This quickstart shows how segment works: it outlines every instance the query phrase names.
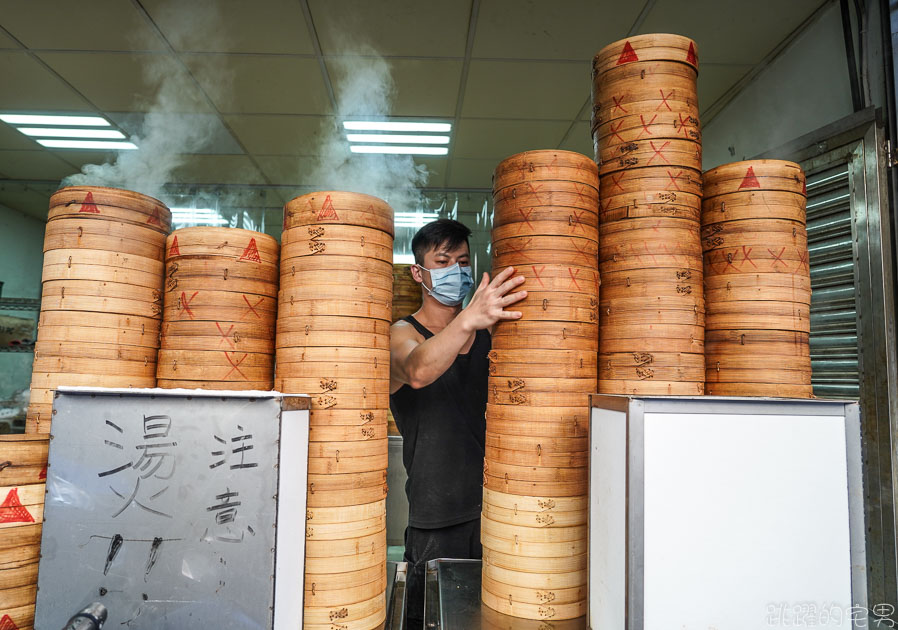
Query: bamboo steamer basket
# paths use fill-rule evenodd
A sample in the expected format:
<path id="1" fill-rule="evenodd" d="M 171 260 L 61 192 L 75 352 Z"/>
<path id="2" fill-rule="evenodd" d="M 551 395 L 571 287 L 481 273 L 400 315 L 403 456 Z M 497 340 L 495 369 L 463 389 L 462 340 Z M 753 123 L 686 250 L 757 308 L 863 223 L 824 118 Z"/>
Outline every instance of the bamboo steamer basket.
<path id="1" fill-rule="evenodd" d="M 644 192 L 688 194 L 701 196 L 703 188 L 701 171 L 678 166 L 661 165 L 657 166 L 653 165 L 637 169 L 631 169 L 603 175 L 600 179 L 600 198 L 603 200 L 621 195 L 643 194 Z"/>
<path id="2" fill-rule="evenodd" d="M 5 487 L 23 486 L 43 483 L 46 477 L 49 437 L 26 434 L 8 434 L 0 436 L 0 461 L 4 464 L 0 469 L 0 486 Z M 0 547 L 4 546 L 0 541 Z"/>
<path id="3" fill-rule="evenodd" d="M 387 423 L 379 423 L 356 426 L 348 425 L 340 425 L 332 426 L 328 425 L 316 426 L 310 426 L 309 437 L 310 441 L 351 441 L 360 440 L 383 439 L 387 437 Z"/>
<path id="4" fill-rule="evenodd" d="M 567 589 L 576 588 L 587 582 L 586 569 L 582 570 L 563 573 L 544 573 L 546 574 L 518 572 L 485 562 L 483 564 L 482 575 L 501 584 L 527 589 L 535 589 L 552 591 L 556 589 Z"/>
<path id="5" fill-rule="evenodd" d="M 238 327 L 235 323 L 181 321 L 164 323 L 161 344 L 161 350 L 188 351 L 200 351 L 212 349 L 223 351 L 225 350 L 275 355 L 274 327 L 252 327 L 247 325 Z M 197 334 L 189 334 L 193 330 Z M 261 335 L 264 330 L 267 334 Z"/>
<path id="6" fill-rule="evenodd" d="M 683 82 L 672 86 L 654 85 L 656 86 L 629 86 L 625 84 L 615 91 L 607 90 L 594 96 L 594 105 L 591 125 L 595 128 L 606 122 L 616 120 L 622 117 L 652 115 L 661 113 L 674 114 L 680 113 L 698 118 L 698 99 L 696 87 Z"/>
<path id="7" fill-rule="evenodd" d="M 501 478 L 485 474 L 483 478 L 484 487 L 514 494 L 523 494 L 541 492 L 545 492 L 554 496 L 577 496 L 588 492 L 588 482 L 584 481 L 570 482 L 563 482 L 557 481 L 545 482 L 518 480 L 507 478 Z M 586 470 L 584 466 L 581 476 L 586 476 Z"/>
<path id="8" fill-rule="evenodd" d="M 33 370 L 35 378 L 38 374 L 55 373 L 66 374 L 64 373 L 94 375 L 98 376 L 101 380 L 109 375 L 115 374 L 124 377 L 128 377 L 152 379 L 155 377 L 156 363 L 145 360 L 135 361 L 129 361 L 121 359 L 102 359 L 75 357 L 40 356 L 33 359 Z"/>
<path id="9" fill-rule="evenodd" d="M 486 446 L 495 448 L 522 451 L 537 454 L 545 454 L 574 453 L 588 451 L 588 438 L 575 438 L 547 436 L 530 437 L 513 434 L 507 435 L 486 431 Z"/>
<path id="10" fill-rule="evenodd" d="M 377 566 L 386 562 L 386 544 L 381 545 L 375 545 L 364 553 L 354 555 L 319 558 L 310 557 L 305 559 L 305 570 L 307 576 L 315 575 L 320 583 L 326 583 L 328 574 L 336 574 L 362 570 Z"/>
<path id="11" fill-rule="evenodd" d="M 317 394 L 313 393 L 311 397 L 311 409 L 315 411 L 320 410 L 330 410 L 337 409 L 358 411 L 372 409 L 387 409 L 389 405 L 389 393 L 348 393 L 330 392 Z M 294 380 L 276 376 L 275 383 L 277 391 L 302 391 L 294 386 Z"/>
<path id="12" fill-rule="evenodd" d="M 519 212 L 534 209 L 538 217 L 540 213 L 550 215 L 556 220 L 563 220 L 563 214 L 585 216 L 595 213 L 595 209 L 598 203 L 598 189 L 595 181 L 590 176 L 589 181 L 546 180 L 536 182 L 530 181 L 495 190 L 493 194 L 494 206 L 494 224 L 504 224 L 521 220 Z M 573 210 L 582 210 L 574 214 Z"/>
<path id="13" fill-rule="evenodd" d="M 186 289 L 166 293 L 163 313 L 164 321 L 193 320 L 215 322 L 247 322 L 266 325 L 273 321 L 278 307 L 277 299 L 262 295 L 249 295 L 228 291 L 192 290 Z"/>
<path id="14" fill-rule="evenodd" d="M 135 335 L 141 342 L 133 345 L 148 345 L 152 347 L 157 347 L 161 324 L 158 319 L 131 315 L 123 315 L 112 313 L 91 312 L 89 316 L 81 312 L 53 311 L 41 311 L 38 321 L 39 333 L 44 326 L 54 328 L 58 327 L 67 329 L 74 333 L 67 335 L 57 331 L 59 337 L 48 340 L 71 341 L 94 341 L 97 337 L 106 339 L 114 330 Z M 82 329 L 97 329 L 90 337 L 81 337 Z"/>
<path id="15" fill-rule="evenodd" d="M 275 274 L 279 261 L 279 246 L 276 239 L 263 233 L 238 228 L 201 226 L 182 228 L 171 233 L 166 240 L 166 261 L 183 257 L 203 257 L 222 258 L 251 267 L 255 265 L 269 273 L 272 266 Z"/>
<path id="16" fill-rule="evenodd" d="M 61 219 L 48 223 L 44 241 L 44 251 L 59 249 L 78 249 L 123 252 L 136 256 L 158 259 L 162 258 L 164 245 L 161 234 L 141 227 L 122 223 L 106 226 L 111 222 L 94 220 Z M 146 232 L 159 235 L 158 242 L 151 243 L 139 238 Z"/>
<path id="17" fill-rule="evenodd" d="M 506 596 L 506 589 L 500 589 L 501 593 L 493 593 L 490 589 L 493 583 L 488 581 L 483 584 L 482 599 L 484 604 L 502 614 L 530 619 L 547 620 L 560 620 L 575 619 L 585 615 L 587 605 L 585 597 L 578 602 L 566 604 L 554 602 L 537 604 L 512 601 L 510 595 Z"/>
<path id="18" fill-rule="evenodd" d="M 328 278 L 336 277 L 350 282 L 353 278 L 364 279 L 366 283 L 375 282 L 385 282 L 387 278 L 392 278 L 392 265 L 387 261 L 374 258 L 360 258 L 354 255 L 340 255 L 328 253 L 327 255 L 293 257 L 289 259 L 283 258 L 281 266 L 281 282 L 288 282 L 298 274 L 323 276 Z"/>
<path id="19" fill-rule="evenodd" d="M 230 391 L 248 391 L 267 390 L 272 389 L 270 381 L 224 381 L 216 380 L 212 381 L 167 379 L 157 379 L 157 387 L 169 389 L 223 390 Z"/>
<path id="20" fill-rule="evenodd" d="M 598 302 L 595 291 L 589 293 L 533 290 L 532 286 L 526 297 L 514 305 L 514 309 L 522 313 L 522 320 L 556 321 L 569 322 L 598 323 Z"/>
<path id="21" fill-rule="evenodd" d="M 50 341 L 40 341 L 35 343 L 34 351 L 35 358 L 50 359 L 67 357 L 114 360 L 133 361 L 148 363 L 156 361 L 156 353 L 150 349 L 137 346 L 128 346 L 116 344 L 85 342 L 75 346 L 71 343 Z"/>
<path id="22" fill-rule="evenodd" d="M 570 379 L 574 380 L 589 380 L 592 384 L 587 392 L 549 392 L 531 391 L 525 392 L 520 390 L 502 391 L 497 388 L 489 390 L 488 400 L 495 405 L 527 405 L 533 407 L 546 407 L 573 406 L 587 403 L 589 394 L 595 390 L 595 382 L 591 379 Z"/>
<path id="23" fill-rule="evenodd" d="M 393 292 L 393 279 L 385 274 L 376 274 L 361 270 L 357 271 L 329 270 L 307 270 L 303 264 L 300 271 L 286 273 L 282 276 L 281 285 L 284 289 L 293 288 L 314 287 L 324 284 L 328 285 L 347 286 L 370 288 L 379 291 Z"/>
<path id="24" fill-rule="evenodd" d="M 489 425 L 490 429 L 501 434 L 514 434 L 526 436 L 537 436 L 584 437 L 588 436 L 588 426 L 576 420 L 558 421 L 547 420 L 543 421 L 515 421 L 504 418 L 491 418 Z M 595 390 L 595 384 L 592 385 L 591 390 Z"/>
<path id="25" fill-rule="evenodd" d="M 510 186 L 544 180 L 556 180 L 578 182 L 598 189 L 597 167 L 590 158 L 575 152 L 555 150 L 537 150 L 516 154 L 502 161 L 495 170 L 493 178 L 493 190 L 497 191 Z"/>
<path id="26" fill-rule="evenodd" d="M 729 301 L 709 304 L 706 316 L 706 326 L 707 330 L 749 329 L 753 328 L 794 331 L 810 333 L 809 305 L 792 302 Z"/>
<path id="27" fill-rule="evenodd" d="M 28 561 L 5 563 L 0 566 L 0 593 L 7 591 L 7 590 L 31 585 L 37 582 L 38 561 L 35 559 Z"/>
<path id="28" fill-rule="evenodd" d="M 497 462 L 485 462 L 483 474 L 502 480 L 532 481 L 546 483 L 563 483 L 582 482 L 583 471 L 577 468 L 567 467 L 556 468 L 533 466 L 519 466 Z M 509 494 L 518 494 L 504 491 Z M 558 540 L 567 540 L 559 537 Z"/>
<path id="29" fill-rule="evenodd" d="M 318 558 L 334 556 L 342 556 L 355 555 L 369 551 L 383 542 L 383 529 L 364 536 L 356 536 L 331 540 L 324 540 L 306 539 L 306 556 L 310 558 Z"/>
<path id="30" fill-rule="evenodd" d="M 484 501 L 494 506 L 507 509 L 541 513 L 570 512 L 580 512 L 588 509 L 588 497 L 554 498 L 530 496 L 511 495 L 494 491 L 484 491 Z"/>
<path id="31" fill-rule="evenodd" d="M 669 112 L 664 107 L 661 111 L 651 114 L 643 114 L 627 115 L 597 124 L 592 133 L 602 146 L 623 145 L 648 138 L 667 138 L 689 140 L 697 143 L 701 142 L 700 121 L 693 111 L 681 112 Z"/>
<path id="32" fill-rule="evenodd" d="M 483 508 L 483 517 L 498 522 L 530 528 L 544 528 L 549 529 L 559 527 L 573 527 L 587 524 L 587 514 L 585 510 L 566 512 L 534 512 L 496 506 L 492 505 L 484 499 Z"/>
<path id="33" fill-rule="evenodd" d="M 383 408 L 370 408 L 366 409 L 353 409 L 349 410 L 333 409 L 314 409 L 310 410 L 310 425 L 316 425 L 320 426 L 331 425 L 336 426 L 340 425 L 353 426 L 368 424 L 378 424 L 386 421 L 388 409 Z"/>
<path id="34" fill-rule="evenodd" d="M 546 349 L 596 351 L 598 336 L 598 325 L 591 323 L 548 322 L 536 321 L 518 321 L 505 322 L 494 330 L 492 337 L 492 347 L 498 349 Z"/>
<path id="35" fill-rule="evenodd" d="M 176 350 L 160 349 L 157 372 L 157 378 L 187 381 L 219 381 L 234 382 L 247 381 L 269 383 L 264 389 L 270 389 L 273 377 L 274 356 L 270 354 L 244 352 L 229 350 Z"/>
<path id="36" fill-rule="evenodd" d="M 487 411 L 490 419 L 505 420 L 517 423 L 551 422 L 588 424 L 589 411 L 582 406 L 564 407 L 535 408 L 525 405 L 494 405 L 487 401 Z"/>
<path id="37" fill-rule="evenodd" d="M 333 341 L 330 345 L 334 347 L 341 347 L 340 338 L 347 333 L 383 336 L 389 336 L 390 322 L 363 317 L 323 316 L 317 316 L 312 319 L 301 319 L 290 317 L 279 317 L 277 323 L 277 347 L 285 347 L 280 341 L 285 333 L 297 333 L 309 336 L 315 333 L 319 333 L 331 336 Z M 320 345 L 304 343 L 298 346 Z M 364 345 L 354 347 L 369 347 Z"/>
<path id="38" fill-rule="evenodd" d="M 380 334 L 342 331 L 338 333 L 326 330 L 318 331 L 310 328 L 309 332 L 279 332 L 275 340 L 278 347 L 296 347 L 304 344 L 308 347 L 351 347 L 366 348 L 389 349 L 389 334 Z M 314 320 L 293 318 L 300 324 L 304 321 L 310 322 L 310 327 Z M 287 319 L 283 318 L 278 322 L 286 325 Z M 382 320 L 371 319 L 372 322 L 387 323 Z"/>
<path id="39" fill-rule="evenodd" d="M 805 195 L 798 193 L 756 189 L 752 187 L 739 192 L 727 193 L 706 199 L 702 205 L 702 225 L 707 226 L 727 221 L 758 218 L 758 209 L 763 208 L 765 218 L 796 221 L 804 225 L 806 220 L 806 200 Z"/>
<path id="40" fill-rule="evenodd" d="M 593 72 L 598 74 L 636 62 L 665 61 L 676 61 L 686 64 L 698 72 L 698 48 L 694 41 L 686 37 L 674 34 L 662 34 L 656 33 L 629 37 L 609 44 L 596 54 L 593 60 Z"/>
<path id="41" fill-rule="evenodd" d="M 346 364 L 360 363 L 375 368 L 379 366 L 389 365 L 390 355 L 389 349 L 385 349 L 369 347 L 281 347 L 277 354 L 279 362 L 290 363 L 296 362 Z"/>
<path id="42" fill-rule="evenodd" d="M 392 312 L 392 295 L 384 299 L 377 299 L 373 296 L 369 299 L 350 300 L 339 296 L 316 299 L 310 295 L 306 296 L 302 299 L 298 299 L 293 296 L 290 289 L 285 289 L 280 292 L 279 305 L 279 317 L 301 318 L 305 319 L 338 316 L 348 318 L 368 318 L 379 319 L 389 323 Z M 340 292 L 335 288 L 334 293 Z"/>
<path id="43" fill-rule="evenodd" d="M 78 258 L 70 256 L 64 256 L 66 252 L 71 250 L 52 250 L 45 255 L 42 273 L 42 281 L 64 281 L 68 280 L 120 284 L 159 290 L 159 273 L 145 270 L 147 268 L 133 269 L 108 265 L 84 263 L 78 262 Z M 113 261 L 116 255 L 105 257 Z M 71 265 L 67 258 L 75 258 Z"/>
<path id="44" fill-rule="evenodd" d="M 705 395 L 705 383 L 692 381 L 616 380 L 606 379 L 599 379 L 598 389 L 600 394 L 663 396 L 690 396 Z"/>
<path id="45" fill-rule="evenodd" d="M 42 286 L 41 309 L 48 311 L 54 310 L 69 311 L 95 311 L 151 318 L 159 318 L 162 311 L 162 292 L 158 289 L 153 289 L 132 285 L 84 280 L 45 281 Z"/>
<path id="46" fill-rule="evenodd" d="M 307 494 L 307 503 L 313 507 L 326 506 L 339 506 L 369 503 L 383 499 L 387 496 L 388 489 L 386 483 L 376 486 L 355 488 L 347 490 L 328 490 L 320 492 L 310 490 Z M 385 541 L 385 532 L 376 536 Z"/>
<path id="47" fill-rule="evenodd" d="M 481 530 L 481 539 L 484 544 L 488 545 L 491 550 L 503 553 L 519 555 L 525 557 L 541 558 L 546 557 L 557 558 L 569 556 L 577 556 L 587 552 L 587 541 L 585 537 L 578 540 L 566 540 L 547 542 L 536 542 L 525 540 L 516 534 L 519 530 L 531 529 L 504 525 L 496 529 L 505 529 L 504 533 L 512 538 L 501 537 Z M 557 531 L 552 529 L 553 534 Z"/>
<path id="48" fill-rule="evenodd" d="M 706 387 L 708 395 L 723 396 L 734 396 L 747 397 L 758 396 L 778 398 L 813 398 L 813 389 L 811 385 L 796 385 L 777 383 L 727 383 L 707 382 Z"/>
<path id="49" fill-rule="evenodd" d="M 312 258 L 326 253 L 341 256 L 352 256 L 392 263 L 392 248 L 379 241 L 389 240 L 385 233 L 365 228 L 346 227 L 345 231 L 356 232 L 363 231 L 370 234 L 367 241 L 365 235 L 353 237 L 351 233 L 342 238 L 319 238 L 313 235 L 299 241 L 299 237 L 291 237 L 290 241 L 283 241 L 282 257 L 285 261 L 296 262 L 305 258 Z M 370 235 L 382 235 L 374 241 L 370 240 Z M 341 227 L 331 227 L 329 231 L 339 231 Z M 326 228 L 322 227 L 318 229 L 323 233 Z"/>
<path id="50" fill-rule="evenodd" d="M 304 601 L 312 608 L 320 608 L 348 603 L 352 604 L 357 602 L 347 600 L 347 589 L 331 590 L 314 589 L 304 591 Z M 348 598 L 362 601 L 369 599 L 386 590 L 386 573 L 381 577 L 377 578 L 372 582 L 350 588 L 352 595 Z M 311 583 L 317 587 L 316 581 Z"/>
<path id="51" fill-rule="evenodd" d="M 595 267 L 598 245 L 594 239 L 570 236 L 553 236 L 536 235 L 532 236 L 509 237 L 493 243 L 493 265 L 499 267 L 552 263 L 558 265 L 583 266 L 590 268 Z"/>
<path id="52" fill-rule="evenodd" d="M 349 522 L 364 521 L 377 517 L 386 516 L 386 505 L 385 500 L 369 503 L 369 504 L 340 507 L 308 507 L 306 514 L 307 525 L 312 523 L 319 524 L 337 524 Z"/>
<path id="53" fill-rule="evenodd" d="M 52 275 L 43 279 L 80 279 L 104 281 L 115 281 L 110 270 L 115 269 L 122 273 L 144 272 L 156 277 L 156 284 L 151 284 L 142 280 L 137 283 L 124 283 L 158 288 L 162 285 L 159 279 L 165 269 L 161 258 L 151 258 L 135 255 L 125 252 L 77 248 L 79 249 L 53 249 L 44 251 L 44 265 L 49 268 Z M 91 275 L 88 271 L 96 271 L 98 276 Z M 67 274 L 75 274 L 70 278 Z"/>
<path id="54" fill-rule="evenodd" d="M 386 562 L 356 571 L 350 571 L 341 573 L 307 574 L 304 584 L 304 593 L 306 597 L 314 597 L 320 593 L 325 594 L 344 589 L 362 586 L 379 581 L 381 577 L 386 575 Z"/>
<path id="55" fill-rule="evenodd" d="M 506 569 L 511 569 L 527 573 L 569 573 L 585 569 L 587 564 L 587 553 L 573 556 L 549 557 L 535 557 L 521 556 L 495 551 L 485 546 L 483 556 L 483 562 Z"/>
<path id="56" fill-rule="evenodd" d="M 49 220 L 68 217 L 73 218 L 91 217 L 126 221 L 168 234 L 171 228 L 171 212 L 161 201 L 139 193 L 120 189 L 89 186 L 73 186 L 63 188 L 55 192 L 50 199 L 50 207 Z"/>
<path id="57" fill-rule="evenodd" d="M 328 624 L 341 624 L 363 619 L 367 619 L 376 614 L 385 614 L 385 594 L 381 593 L 370 599 L 351 604 L 339 604 L 333 608 L 321 608 L 305 607 L 303 624 Z"/>
<path id="58" fill-rule="evenodd" d="M 796 331 L 782 331 L 774 330 L 730 329 L 730 330 L 706 331 L 706 345 L 709 354 L 739 355 L 752 356 L 771 355 L 794 356 L 802 357 L 809 356 L 809 334 Z"/>
<path id="59" fill-rule="evenodd" d="M 636 193 L 622 194 L 603 199 L 600 209 L 601 222 L 607 222 L 628 219 L 647 217 L 667 217 L 685 219 L 696 221 L 700 220 L 701 200 L 697 195 L 689 193 L 662 191 L 646 191 L 640 194 Z"/>
<path id="60" fill-rule="evenodd" d="M 533 221 L 524 220 L 495 227 L 492 231 L 492 240 L 497 241 L 507 238 L 532 235 L 549 235 L 566 234 L 571 236 L 597 240 L 598 236 L 597 228 L 583 224 L 572 214 L 568 214 L 565 222 L 552 220 L 544 221 L 533 220 Z M 527 213 L 523 215 L 530 217 Z M 559 228 L 563 225 L 563 230 Z"/>
<path id="61" fill-rule="evenodd" d="M 600 149 L 597 156 L 600 161 L 600 174 L 606 174 L 619 171 L 652 166 L 672 166 L 683 167 L 700 170 L 701 166 L 701 145 L 691 140 L 667 139 L 645 139 Z"/>
<path id="62" fill-rule="evenodd" d="M 395 322 L 417 311 L 421 307 L 422 297 L 421 288 L 411 275 L 410 265 L 393 264 L 392 287 L 393 295 L 391 320 Z"/>
<path id="63" fill-rule="evenodd" d="M 297 197 L 288 202 L 284 209 L 284 230 L 297 227 L 330 222 L 345 225 L 353 225 L 378 229 L 393 236 L 393 210 L 387 203 L 376 197 L 359 193 L 336 191 L 320 191 Z"/>
<path id="64" fill-rule="evenodd" d="M 705 199 L 731 193 L 748 192 L 754 189 L 769 191 L 788 192 L 806 196 L 806 181 L 804 173 L 799 165 L 793 162 L 778 160 L 753 160 L 726 164 L 712 169 L 705 174 Z"/>

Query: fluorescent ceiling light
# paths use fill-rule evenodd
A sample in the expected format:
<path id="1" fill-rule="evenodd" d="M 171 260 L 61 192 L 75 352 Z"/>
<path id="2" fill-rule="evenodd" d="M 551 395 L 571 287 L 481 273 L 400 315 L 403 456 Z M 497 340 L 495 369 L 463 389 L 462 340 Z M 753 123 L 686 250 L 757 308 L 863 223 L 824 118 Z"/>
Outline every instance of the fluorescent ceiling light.
<path id="1" fill-rule="evenodd" d="M 398 154 L 421 155 L 431 155 L 440 156 L 448 154 L 448 147 L 403 146 L 371 145 L 351 145 L 350 149 L 353 153 L 376 154 Z"/>
<path id="2" fill-rule="evenodd" d="M 396 135 L 386 134 L 347 134 L 347 141 L 352 142 L 385 143 L 433 144 L 448 144 L 451 138 L 446 135 L 420 135 L 400 134 Z"/>
<path id="3" fill-rule="evenodd" d="M 445 133 L 451 131 L 451 123 L 445 123 L 398 122 L 380 121 L 344 121 L 343 123 L 345 130 L 374 131 L 413 132 L 432 132 Z"/>
<path id="4" fill-rule="evenodd" d="M 79 138 L 125 139 L 125 135 L 119 131 L 110 129 L 89 129 L 67 128 L 35 127 L 18 127 L 19 132 L 29 136 L 46 137 Z"/>
<path id="5" fill-rule="evenodd" d="M 429 213 L 407 212 L 394 212 L 394 218 L 399 219 L 414 219 L 418 218 L 435 219 L 439 217 L 439 213 Z"/>
<path id="6" fill-rule="evenodd" d="M 50 148 L 87 149 L 133 150 L 139 149 L 136 145 L 130 142 L 103 141 L 81 140 L 43 139 L 38 139 L 37 142 L 43 146 Z"/>
<path id="7" fill-rule="evenodd" d="M 100 126 L 107 127 L 111 125 L 107 120 L 101 117 L 89 116 L 31 115 L 23 114 L 0 114 L 0 120 L 10 124 L 39 125 L 61 125 L 84 126 Z"/>

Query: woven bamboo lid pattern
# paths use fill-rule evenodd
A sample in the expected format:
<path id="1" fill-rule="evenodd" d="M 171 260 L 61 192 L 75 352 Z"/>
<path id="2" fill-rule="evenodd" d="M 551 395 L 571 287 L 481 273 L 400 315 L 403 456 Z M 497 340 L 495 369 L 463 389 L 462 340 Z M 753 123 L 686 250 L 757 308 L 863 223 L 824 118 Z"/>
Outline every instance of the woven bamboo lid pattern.
<path id="1" fill-rule="evenodd" d="M 805 176 L 798 164 L 777 160 L 757 160 L 722 165 L 705 173 L 706 195 L 702 210 L 702 237 L 706 306 L 706 391 L 716 395 L 812 397 L 809 335 L 811 290 L 805 213 L 806 197 Z"/>
<path id="2" fill-rule="evenodd" d="M 386 615 L 385 591 L 386 535 L 385 511 L 387 451 L 387 416 L 389 405 L 389 332 L 395 297 L 392 258 L 393 210 L 383 201 L 367 195 L 327 190 L 295 198 L 285 205 L 277 318 L 275 387 L 282 392 L 311 394 L 308 499 L 304 601 L 304 624 L 311 628 L 358 628 L 364 630 L 379 627 Z M 401 297 L 408 300 L 412 293 L 404 288 Z"/>
<path id="3" fill-rule="evenodd" d="M 163 261 L 166 237 L 171 228 L 171 213 L 162 202 L 135 192 L 110 188 L 80 186 L 61 189 L 51 196 L 44 245 L 41 312 L 38 329 L 39 349 L 36 353 L 32 374 L 31 402 L 26 417 L 26 432 L 49 432 L 53 390 L 62 385 L 83 385 L 152 387 L 156 385 L 155 370 L 159 345 L 159 323 L 163 309 Z"/>

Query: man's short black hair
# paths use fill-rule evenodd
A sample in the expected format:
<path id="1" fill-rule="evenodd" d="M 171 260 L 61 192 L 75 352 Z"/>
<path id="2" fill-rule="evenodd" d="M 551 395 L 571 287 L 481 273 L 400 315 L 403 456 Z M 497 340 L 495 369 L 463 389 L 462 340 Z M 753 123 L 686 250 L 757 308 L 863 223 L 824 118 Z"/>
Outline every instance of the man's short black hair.
<path id="1" fill-rule="evenodd" d="M 425 253 L 444 245 L 449 249 L 453 250 L 468 242 L 468 238 L 472 233 L 470 229 L 456 220 L 441 218 L 422 227 L 413 238 L 411 246 L 417 264 L 423 265 Z"/>

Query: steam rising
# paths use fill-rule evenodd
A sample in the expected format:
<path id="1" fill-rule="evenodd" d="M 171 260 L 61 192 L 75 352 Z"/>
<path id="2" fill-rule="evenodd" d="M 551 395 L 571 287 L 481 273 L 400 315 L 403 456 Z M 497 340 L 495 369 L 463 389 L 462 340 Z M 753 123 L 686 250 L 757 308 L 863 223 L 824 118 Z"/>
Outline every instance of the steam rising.
<path id="1" fill-rule="evenodd" d="M 425 166 L 416 164 L 411 155 L 351 154 L 341 122 L 346 119 L 385 120 L 390 117 L 396 93 L 388 61 L 369 47 L 357 48 L 340 56 L 328 59 L 337 105 L 336 121 L 326 123 L 318 152 L 319 158 L 310 178 L 320 190 L 330 189 L 364 193 L 384 199 L 397 211 L 414 211 L 418 209 L 421 196 L 419 189 L 427 184 L 428 173 Z"/>

